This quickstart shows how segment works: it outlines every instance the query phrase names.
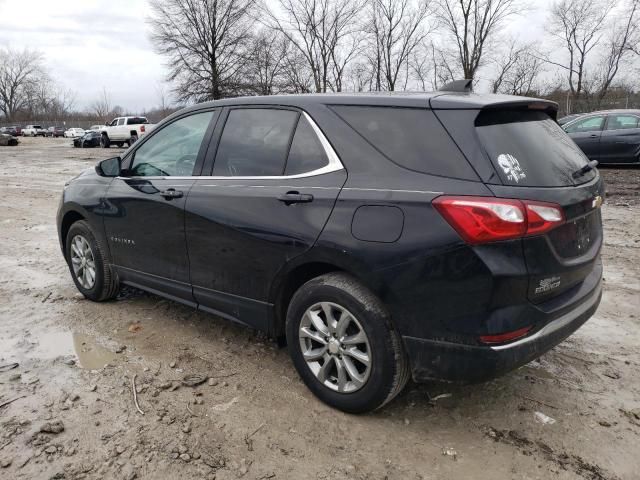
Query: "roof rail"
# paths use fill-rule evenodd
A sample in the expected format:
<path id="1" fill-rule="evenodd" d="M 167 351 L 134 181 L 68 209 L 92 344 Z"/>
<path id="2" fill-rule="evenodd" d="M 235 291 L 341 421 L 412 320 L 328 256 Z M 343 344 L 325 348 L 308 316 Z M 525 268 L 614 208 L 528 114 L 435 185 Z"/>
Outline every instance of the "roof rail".
<path id="1" fill-rule="evenodd" d="M 439 91 L 458 92 L 462 92 L 467 93 L 472 91 L 473 83 L 473 79 L 463 79 L 461 80 L 455 80 L 450 82 L 439 88 Z"/>

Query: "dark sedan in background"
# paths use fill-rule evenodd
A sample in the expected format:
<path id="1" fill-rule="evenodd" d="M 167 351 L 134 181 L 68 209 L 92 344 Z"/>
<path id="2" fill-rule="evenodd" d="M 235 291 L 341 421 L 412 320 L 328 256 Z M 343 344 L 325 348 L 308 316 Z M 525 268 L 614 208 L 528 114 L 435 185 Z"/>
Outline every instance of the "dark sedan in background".
<path id="1" fill-rule="evenodd" d="M 625 109 L 594 112 L 583 115 L 561 126 L 591 160 L 596 160 L 601 164 L 623 165 L 634 164 L 640 164 L 640 110 Z"/>
<path id="2" fill-rule="evenodd" d="M 86 133 L 82 137 L 74 138 L 73 143 L 74 147 L 81 148 L 91 148 L 100 146 L 100 141 L 101 137 L 100 132 L 91 131 Z"/>

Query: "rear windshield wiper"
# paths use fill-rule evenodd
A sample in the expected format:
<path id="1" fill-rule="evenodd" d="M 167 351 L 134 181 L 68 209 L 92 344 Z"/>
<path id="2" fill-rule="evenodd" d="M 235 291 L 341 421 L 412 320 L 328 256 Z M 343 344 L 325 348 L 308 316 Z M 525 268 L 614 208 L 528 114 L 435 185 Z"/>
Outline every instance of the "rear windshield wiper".
<path id="1" fill-rule="evenodd" d="M 585 165 L 576 171 L 572 174 L 573 178 L 578 178 L 582 176 L 588 172 L 592 170 L 598 165 L 598 161 L 596 160 L 591 160 Z"/>

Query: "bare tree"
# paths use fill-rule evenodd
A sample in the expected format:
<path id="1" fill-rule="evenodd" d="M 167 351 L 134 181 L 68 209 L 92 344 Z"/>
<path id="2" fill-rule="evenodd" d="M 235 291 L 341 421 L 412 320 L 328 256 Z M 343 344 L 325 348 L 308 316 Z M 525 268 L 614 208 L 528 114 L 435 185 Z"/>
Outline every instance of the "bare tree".
<path id="1" fill-rule="evenodd" d="M 12 121 L 16 113 L 27 106 L 29 100 L 37 89 L 37 85 L 40 79 L 47 76 L 42 65 L 42 57 L 39 52 L 27 50 L 19 51 L 8 49 L 0 49 L 0 110 L 4 115 L 7 121 Z"/>
<path id="2" fill-rule="evenodd" d="M 456 48 L 456 57 L 465 79 L 475 79 L 478 69 L 482 66 L 485 50 L 498 32 L 499 28 L 507 18 L 517 13 L 523 8 L 520 0 L 436 0 L 438 7 L 438 15 L 442 25 L 450 38 L 454 40 Z"/>
<path id="3" fill-rule="evenodd" d="M 172 111 L 172 104 L 165 84 L 159 81 L 156 85 L 155 90 L 158 103 L 156 109 L 159 115 L 163 118 L 169 115 Z"/>
<path id="4" fill-rule="evenodd" d="M 612 22 L 606 42 L 606 50 L 596 74 L 595 84 L 596 84 L 596 101 L 598 108 L 606 95 L 619 72 L 620 68 L 624 61 L 627 53 L 632 52 L 632 45 L 638 32 L 638 13 L 640 9 L 640 0 L 631 0 L 623 12 L 622 18 L 623 22 Z"/>
<path id="5" fill-rule="evenodd" d="M 492 93 L 504 93 L 514 95 L 529 95 L 533 93 L 535 84 L 542 70 L 544 63 L 539 54 L 536 53 L 532 45 L 520 45 L 513 39 L 504 53 L 496 62 L 496 75 L 491 84 Z"/>
<path id="6" fill-rule="evenodd" d="M 102 90 L 98 99 L 91 104 L 90 111 L 98 118 L 102 121 L 108 120 L 109 115 L 112 111 L 111 96 L 104 86 Z"/>
<path id="7" fill-rule="evenodd" d="M 607 17 L 611 10 L 612 4 L 611 0 L 559 0 L 552 6 L 549 27 L 549 33 L 559 39 L 565 47 L 568 58 L 566 63 L 553 63 L 567 71 L 568 82 L 571 93 L 576 97 L 583 93 L 586 67 L 589 55 L 601 40 Z"/>
<path id="8" fill-rule="evenodd" d="M 363 7 L 362 0 L 278 0 L 278 14 L 270 10 L 265 10 L 264 22 L 267 27 L 282 33 L 300 53 L 306 62 L 313 79 L 313 87 L 316 92 L 326 92 L 332 90 L 341 91 L 346 67 L 355 56 L 359 47 L 359 34 L 358 16 Z"/>
<path id="9" fill-rule="evenodd" d="M 267 32 L 262 29 L 253 39 L 251 47 L 246 58 L 245 75 L 247 84 L 247 88 L 259 95 L 269 95 L 287 91 L 285 76 L 285 70 L 287 66 L 288 41 L 280 32 Z"/>
<path id="10" fill-rule="evenodd" d="M 373 69 L 375 80 L 375 90 L 382 90 L 395 91 L 400 74 L 407 69 L 411 57 L 421 44 L 429 31 L 425 24 L 425 20 L 429 12 L 430 2 L 426 0 L 414 5 L 411 0 L 370 0 L 370 15 L 367 27 L 367 31 L 371 37 L 366 54 Z"/>
<path id="11" fill-rule="evenodd" d="M 240 91 L 242 83 L 240 73 L 244 65 L 248 43 L 254 21 L 252 15 L 257 0 L 151 0 L 152 16 L 148 19 L 152 30 L 151 38 L 160 54 L 167 57 L 169 70 L 168 80 L 174 83 L 174 92 L 179 102 L 200 101 L 216 99 L 236 94 Z"/>
<path id="12" fill-rule="evenodd" d="M 626 57 L 632 50 L 634 40 L 638 31 L 638 17 L 640 6 L 640 0 L 627 0 L 622 8 L 613 0 L 558 0 L 551 9 L 550 33 L 561 41 L 567 60 L 559 62 L 548 60 L 548 62 L 563 69 L 566 73 L 571 99 L 567 99 L 568 105 L 577 101 L 585 104 L 580 108 L 598 108 L 615 80 Z"/>

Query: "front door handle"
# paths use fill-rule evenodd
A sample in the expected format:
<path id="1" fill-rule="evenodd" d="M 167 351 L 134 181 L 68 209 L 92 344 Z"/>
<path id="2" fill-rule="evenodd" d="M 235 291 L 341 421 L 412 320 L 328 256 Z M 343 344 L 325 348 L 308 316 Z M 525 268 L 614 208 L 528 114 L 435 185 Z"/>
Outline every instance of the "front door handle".
<path id="1" fill-rule="evenodd" d="M 278 200 L 288 205 L 299 203 L 308 203 L 313 201 L 313 195 L 309 194 L 302 194 L 297 191 L 290 191 L 285 194 L 278 196 Z"/>
<path id="2" fill-rule="evenodd" d="M 184 193 L 182 191 L 176 190 L 174 188 L 170 188 L 168 189 L 160 192 L 160 195 L 166 199 L 171 200 L 169 199 L 179 198 L 183 197 Z"/>
<path id="3" fill-rule="evenodd" d="M 598 134 L 592 134 L 591 133 L 590 138 L 595 138 L 599 136 Z"/>

